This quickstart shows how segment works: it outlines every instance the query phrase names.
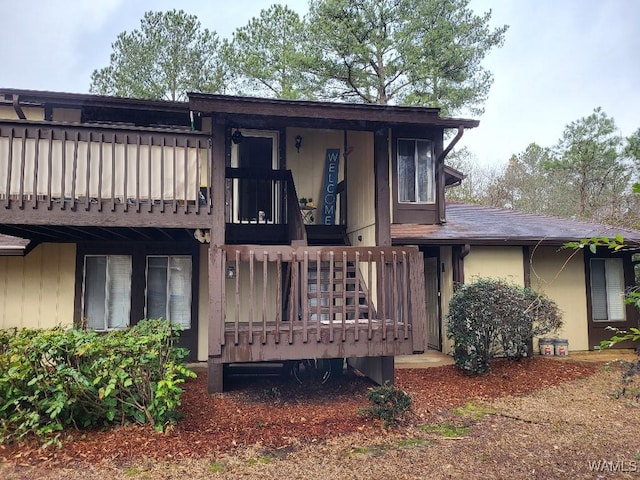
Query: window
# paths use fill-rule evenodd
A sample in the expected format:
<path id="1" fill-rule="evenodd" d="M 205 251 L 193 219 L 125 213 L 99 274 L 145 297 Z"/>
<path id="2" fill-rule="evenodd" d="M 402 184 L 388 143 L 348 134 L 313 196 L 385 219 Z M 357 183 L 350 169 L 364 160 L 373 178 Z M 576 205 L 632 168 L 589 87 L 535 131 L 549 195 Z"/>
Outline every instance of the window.
<path id="1" fill-rule="evenodd" d="M 435 175 L 433 157 L 433 146 L 432 142 L 428 140 L 406 139 L 399 139 L 397 151 L 398 181 L 398 201 L 401 203 L 431 203 L 435 202 Z"/>
<path id="2" fill-rule="evenodd" d="M 147 256 L 146 285 L 146 318 L 164 318 L 181 325 L 186 329 L 191 328 L 191 298 L 192 264 L 190 256 Z"/>
<path id="3" fill-rule="evenodd" d="M 83 305 L 83 317 L 86 321 L 89 328 L 100 331 L 127 328 L 130 323 L 131 299 L 131 279 L 132 265 L 131 256 L 121 255 L 87 255 L 85 259 Z"/>
<path id="4" fill-rule="evenodd" d="M 625 321 L 624 286 L 625 288 L 624 277 L 623 260 L 620 258 L 610 258 L 606 259 L 590 259 L 590 274 L 592 309 L 592 320 L 595 322 L 604 322 Z"/>

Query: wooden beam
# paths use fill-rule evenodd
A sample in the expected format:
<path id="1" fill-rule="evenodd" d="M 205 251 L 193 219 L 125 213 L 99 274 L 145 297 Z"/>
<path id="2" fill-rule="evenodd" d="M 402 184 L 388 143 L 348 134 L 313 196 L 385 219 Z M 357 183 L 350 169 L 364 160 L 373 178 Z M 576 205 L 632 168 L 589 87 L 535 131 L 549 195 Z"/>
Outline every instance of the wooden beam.
<path id="1" fill-rule="evenodd" d="M 375 195 L 375 233 L 377 246 L 387 246 L 391 245 L 390 190 L 390 183 L 389 170 L 390 160 L 389 155 L 388 132 L 387 128 L 374 132 L 374 173 Z"/>

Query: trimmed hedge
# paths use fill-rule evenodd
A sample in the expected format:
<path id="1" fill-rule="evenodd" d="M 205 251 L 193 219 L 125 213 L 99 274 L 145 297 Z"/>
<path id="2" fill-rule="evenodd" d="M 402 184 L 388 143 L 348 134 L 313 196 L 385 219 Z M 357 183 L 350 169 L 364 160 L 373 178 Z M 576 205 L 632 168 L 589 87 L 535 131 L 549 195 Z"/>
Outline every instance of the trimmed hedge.
<path id="1" fill-rule="evenodd" d="M 59 431 L 68 426 L 79 428 L 110 424 L 151 423 L 160 431 L 168 423 L 175 420 L 182 390 L 179 385 L 194 374 L 182 364 L 188 350 L 173 347 L 179 331 L 166 320 L 142 320 L 130 329 L 100 333 L 58 327 L 47 330 L 16 330 L 0 331 L 0 442 L 16 440 L 32 434 L 58 443 Z"/>
<path id="2" fill-rule="evenodd" d="M 490 360 L 497 356 L 505 356 L 510 359 L 518 360 L 529 354 L 529 349 L 534 336 L 540 336 L 556 330 L 562 326 L 562 317 L 556 304 L 545 296 L 530 289 L 520 287 L 501 280 L 486 278 L 478 278 L 474 283 L 462 285 L 455 293 L 449 305 L 448 322 L 448 337 L 454 340 L 454 358 L 458 367 L 468 373 L 473 374 L 484 373 L 488 371 Z"/>

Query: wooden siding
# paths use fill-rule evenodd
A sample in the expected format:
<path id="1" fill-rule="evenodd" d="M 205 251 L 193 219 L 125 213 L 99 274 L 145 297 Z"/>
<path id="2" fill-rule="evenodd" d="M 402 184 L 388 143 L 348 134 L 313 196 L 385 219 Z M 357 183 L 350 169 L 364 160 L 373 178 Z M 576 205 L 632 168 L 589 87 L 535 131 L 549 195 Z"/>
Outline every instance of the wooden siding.
<path id="1" fill-rule="evenodd" d="M 348 144 L 352 151 L 348 156 L 347 165 L 347 175 L 348 179 L 347 192 L 347 234 L 355 234 L 355 238 L 350 235 L 352 245 L 357 246 L 375 245 L 375 237 L 372 243 L 354 241 L 362 232 L 357 231 L 366 229 L 375 225 L 375 186 L 373 156 L 373 134 L 369 132 L 348 132 Z"/>
<path id="2" fill-rule="evenodd" d="M 59 325 L 69 325 L 73 324 L 75 280 L 75 244 L 41 244 L 25 257 L 0 257 L 0 328 L 4 329 L 13 327 L 40 328 L 47 328 Z"/>

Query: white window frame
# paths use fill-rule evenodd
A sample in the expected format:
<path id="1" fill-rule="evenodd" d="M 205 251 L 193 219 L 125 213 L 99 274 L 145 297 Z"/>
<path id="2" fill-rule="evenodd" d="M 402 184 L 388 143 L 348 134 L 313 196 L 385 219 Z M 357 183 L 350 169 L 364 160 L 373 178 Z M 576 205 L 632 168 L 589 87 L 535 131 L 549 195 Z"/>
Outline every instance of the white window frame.
<path id="1" fill-rule="evenodd" d="M 590 258 L 590 284 L 591 306 L 591 316 L 594 323 L 626 322 L 626 306 L 624 302 L 625 290 L 624 267 L 624 263 L 622 258 Z M 604 278 L 595 279 L 597 269 L 593 267 L 596 262 L 601 262 L 604 266 Z M 597 315 L 595 311 L 606 309 L 606 319 L 601 315 Z M 594 305 L 599 297 L 602 297 L 606 305 Z M 595 289 L 601 284 L 604 291 L 595 292 Z"/>
<path id="2" fill-rule="evenodd" d="M 188 302 L 189 326 L 183 325 L 184 330 L 188 330 L 192 328 L 193 322 L 192 308 L 193 308 L 193 255 L 170 255 L 155 254 L 145 256 L 145 280 L 144 299 L 145 305 L 144 309 L 145 317 L 148 318 L 148 296 L 149 274 L 149 258 L 167 258 L 167 273 L 165 309 L 165 314 L 164 318 L 170 321 L 174 321 L 170 317 L 170 308 L 171 294 L 170 290 L 171 280 L 171 259 L 176 258 L 188 259 L 190 263 L 190 274 L 188 290 Z"/>
<path id="3" fill-rule="evenodd" d="M 96 331 L 104 331 L 119 330 L 129 328 L 131 323 L 131 296 L 132 288 L 131 284 L 132 270 L 132 255 L 96 254 L 88 254 L 84 256 L 81 307 L 83 321 L 88 321 L 86 313 L 85 297 L 86 293 L 87 263 L 87 258 L 105 258 L 107 263 L 104 282 L 105 296 L 105 303 L 104 307 L 105 315 L 103 319 L 103 329 L 92 328 Z M 121 327 L 109 327 L 110 311 L 109 307 L 110 301 L 110 287 L 109 262 L 112 257 L 128 257 L 129 261 L 129 296 L 128 311 L 126 317 L 126 325 Z"/>
<path id="4" fill-rule="evenodd" d="M 434 145 L 432 140 L 417 138 L 398 138 L 396 145 L 396 159 L 397 191 L 396 197 L 399 204 L 402 205 L 428 204 L 434 204 L 436 201 L 435 162 L 434 155 Z M 401 197 L 403 175 L 402 177 L 401 173 L 400 142 L 414 142 L 414 152 L 413 156 L 414 166 L 414 190 L 416 200 L 403 200 Z M 428 147 L 430 163 L 430 170 L 429 174 L 431 187 L 429 192 L 429 185 L 424 186 L 426 193 L 430 194 L 428 200 L 418 200 L 421 185 L 419 181 L 418 173 L 419 169 L 419 163 L 418 144 L 421 142 L 427 143 Z"/>

